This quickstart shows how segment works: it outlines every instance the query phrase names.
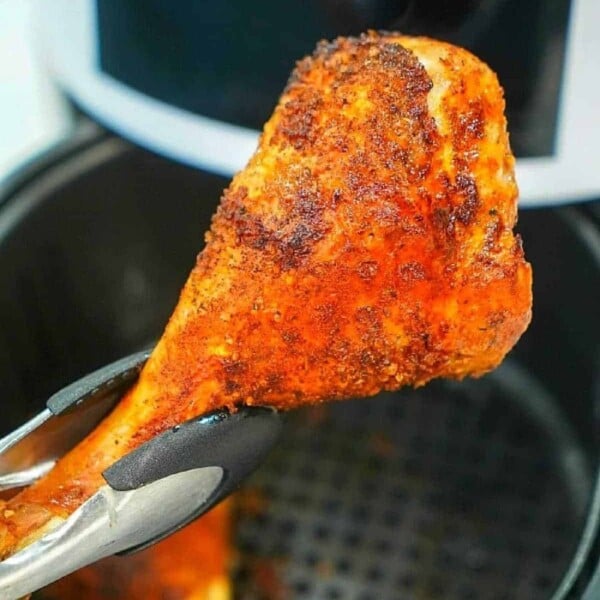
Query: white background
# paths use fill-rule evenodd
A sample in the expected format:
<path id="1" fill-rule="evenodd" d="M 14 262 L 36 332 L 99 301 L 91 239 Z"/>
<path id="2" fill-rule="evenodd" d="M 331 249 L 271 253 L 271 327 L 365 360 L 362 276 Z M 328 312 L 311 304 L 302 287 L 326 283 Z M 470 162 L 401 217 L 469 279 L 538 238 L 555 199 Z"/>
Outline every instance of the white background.
<path id="1" fill-rule="evenodd" d="M 35 29 L 34 25 L 32 0 L 0 0 L 0 183 L 14 169 L 68 132 L 71 120 L 67 108 L 47 76 L 40 53 L 34 52 Z"/>

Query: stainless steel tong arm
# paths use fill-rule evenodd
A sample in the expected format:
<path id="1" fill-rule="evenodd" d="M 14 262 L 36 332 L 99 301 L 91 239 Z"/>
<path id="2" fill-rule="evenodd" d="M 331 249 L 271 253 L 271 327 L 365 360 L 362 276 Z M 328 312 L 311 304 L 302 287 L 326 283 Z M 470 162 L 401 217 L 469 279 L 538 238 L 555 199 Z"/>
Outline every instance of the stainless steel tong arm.
<path id="1" fill-rule="evenodd" d="M 104 470 L 102 474 L 106 483 L 62 524 L 19 552 L 0 563 L 0 600 L 9 600 L 23 596 L 81 567 L 113 554 L 138 550 L 154 543 L 192 521 L 228 495 L 261 463 L 280 433 L 281 419 L 275 410 L 258 407 L 242 407 L 233 412 L 221 410 L 175 425 L 131 451 Z M 126 389 L 134 382 L 149 354 L 142 352 L 113 363 L 68 386 L 50 398 L 44 411 L 11 434 L 0 440 L 0 490 L 31 483 L 44 474 L 66 451 L 83 438 L 116 403 Z"/>
<path id="2" fill-rule="evenodd" d="M 23 550 L 0 563 L 0 597 L 4 600 L 16 600 L 84 566 L 103 558 L 143 544 L 150 538 L 158 538 L 201 510 L 221 483 L 224 471 L 219 467 L 206 467 L 175 474 L 135 490 L 117 491 L 106 485 L 87 501 L 60 526 Z"/>

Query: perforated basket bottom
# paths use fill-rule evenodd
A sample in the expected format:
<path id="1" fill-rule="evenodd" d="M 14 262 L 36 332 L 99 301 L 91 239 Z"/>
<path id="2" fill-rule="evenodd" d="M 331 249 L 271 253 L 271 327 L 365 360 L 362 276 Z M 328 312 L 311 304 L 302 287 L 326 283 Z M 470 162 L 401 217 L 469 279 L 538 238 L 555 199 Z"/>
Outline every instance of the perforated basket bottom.
<path id="1" fill-rule="evenodd" d="M 556 430 L 547 415 L 551 410 L 516 369 L 509 365 L 484 380 L 434 384 L 420 390 L 304 411 L 290 418 L 278 447 L 249 483 L 242 497 L 235 541 L 242 555 L 235 585 L 237 598 L 279 600 L 288 598 L 379 600 L 472 599 L 496 600 L 548 598 L 566 568 L 580 530 L 585 501 L 572 483 L 586 477 L 583 456 L 573 456 L 568 433 Z M 571 447 L 570 469 L 560 468 L 562 442 Z"/>

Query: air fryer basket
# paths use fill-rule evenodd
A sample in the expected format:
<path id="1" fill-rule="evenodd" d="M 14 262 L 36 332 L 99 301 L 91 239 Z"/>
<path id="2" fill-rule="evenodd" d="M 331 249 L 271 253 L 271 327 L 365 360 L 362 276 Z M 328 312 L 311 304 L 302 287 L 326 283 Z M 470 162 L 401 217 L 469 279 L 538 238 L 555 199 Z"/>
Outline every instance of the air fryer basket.
<path id="1" fill-rule="evenodd" d="M 435 383 L 422 389 L 301 411 L 289 416 L 281 443 L 248 484 L 240 499 L 235 541 L 242 554 L 235 575 L 238 598 L 466 599 L 548 599 L 568 574 L 557 598 L 564 598 L 572 580 L 578 579 L 581 592 L 595 562 L 593 539 L 596 515 L 590 511 L 597 465 L 595 397 L 598 390 L 598 239 L 591 223 L 574 209 L 522 213 L 520 227 L 535 274 L 535 319 L 529 331 L 500 370 L 480 380 Z M 95 367 L 144 346 L 159 335 L 195 257 L 226 180 L 170 163 L 103 133 L 88 131 L 17 178 L 5 191 L 0 207 L 0 381 L 2 385 L 1 435 L 35 412 L 52 391 Z"/>

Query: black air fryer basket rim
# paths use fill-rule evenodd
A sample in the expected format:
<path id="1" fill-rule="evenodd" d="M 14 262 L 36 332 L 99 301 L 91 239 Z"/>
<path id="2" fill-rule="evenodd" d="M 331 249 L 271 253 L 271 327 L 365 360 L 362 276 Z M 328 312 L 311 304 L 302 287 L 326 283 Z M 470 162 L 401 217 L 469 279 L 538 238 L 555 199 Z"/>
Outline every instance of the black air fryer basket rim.
<path id="1" fill-rule="evenodd" d="M 29 196 L 31 201 L 29 186 L 60 187 L 68 178 L 76 177 L 97 164 L 100 157 L 116 158 L 134 147 L 130 144 L 89 123 L 84 123 L 84 127 L 79 127 L 73 136 L 60 143 L 13 174 L 0 188 L 0 210 Z M 568 600 L 578 598 L 585 600 L 594 600 L 600 597 L 600 563 L 597 562 L 600 551 L 600 477 L 597 472 L 594 492 L 590 504 L 587 519 L 572 560 L 559 586 L 551 600 Z M 595 258 L 600 272 L 600 238 L 596 229 L 576 206 L 557 209 L 566 225 L 577 232 L 587 245 Z M 7 229 L 0 228 L 0 236 L 5 235 Z M 87 155 L 88 159 L 81 161 L 82 154 Z"/>
<path id="2" fill-rule="evenodd" d="M 101 128 L 86 118 L 81 117 L 68 136 L 58 141 L 49 147 L 34 155 L 0 181 L 0 209 L 8 202 L 16 198 L 22 190 L 36 181 L 46 173 L 62 167 L 69 158 L 77 158 L 80 152 L 85 148 L 96 145 L 111 135 L 107 130 Z M 0 235 L 4 235 L 1 230 Z"/>

